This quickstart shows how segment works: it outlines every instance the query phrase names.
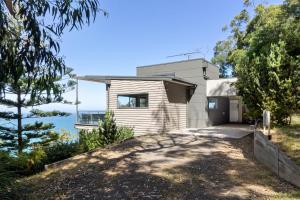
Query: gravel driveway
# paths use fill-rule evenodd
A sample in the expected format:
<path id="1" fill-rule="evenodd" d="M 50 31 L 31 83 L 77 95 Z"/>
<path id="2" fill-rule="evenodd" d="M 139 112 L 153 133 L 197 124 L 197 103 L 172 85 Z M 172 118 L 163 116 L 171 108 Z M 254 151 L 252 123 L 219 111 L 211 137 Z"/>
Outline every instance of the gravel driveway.
<path id="1" fill-rule="evenodd" d="M 27 199 L 258 199 L 281 198 L 281 196 L 290 196 L 292 200 L 297 189 L 278 178 L 262 166 L 252 160 L 252 134 L 240 139 L 225 139 L 191 135 L 175 135 L 159 135 L 141 136 L 109 149 L 100 150 L 84 155 L 80 155 L 62 163 L 61 165 L 22 181 L 25 185 L 22 192 Z"/>

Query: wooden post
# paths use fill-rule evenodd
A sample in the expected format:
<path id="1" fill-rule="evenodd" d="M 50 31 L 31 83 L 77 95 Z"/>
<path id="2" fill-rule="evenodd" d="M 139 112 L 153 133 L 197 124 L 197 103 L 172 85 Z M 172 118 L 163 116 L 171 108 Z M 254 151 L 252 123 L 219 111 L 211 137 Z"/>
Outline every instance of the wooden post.
<path id="1" fill-rule="evenodd" d="M 270 115 L 270 111 L 264 110 L 263 113 L 263 129 L 264 135 L 267 127 L 268 131 L 267 135 L 269 140 L 271 139 L 270 128 L 270 122 L 271 120 Z"/>
<path id="2" fill-rule="evenodd" d="M 78 83 L 79 85 L 78 79 L 77 77 L 76 82 L 77 82 L 76 87 L 76 122 L 78 122 L 79 116 L 79 112 L 78 107 L 79 103 L 78 94 L 79 87 Z"/>

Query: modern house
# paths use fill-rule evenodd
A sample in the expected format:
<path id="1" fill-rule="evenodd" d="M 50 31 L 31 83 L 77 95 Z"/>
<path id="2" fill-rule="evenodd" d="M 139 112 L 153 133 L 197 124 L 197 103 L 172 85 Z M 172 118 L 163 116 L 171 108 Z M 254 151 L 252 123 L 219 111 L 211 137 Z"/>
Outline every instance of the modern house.
<path id="1" fill-rule="evenodd" d="M 242 122 L 245 109 L 241 98 L 237 96 L 236 91 L 232 84 L 237 80 L 235 78 L 225 79 L 219 79 L 219 71 L 218 67 L 203 59 L 189 60 L 137 67 L 136 76 L 102 76 L 92 75 L 77 77 L 80 80 L 97 82 L 106 84 L 107 102 L 107 109 L 114 112 L 117 124 L 133 127 L 136 135 L 145 134 L 162 133 L 174 130 L 190 128 L 198 128 L 227 123 L 238 123 Z M 78 114 L 79 119 L 75 127 L 80 129 L 85 128 L 94 128 L 95 123 L 102 115 L 95 113 L 90 115 L 84 112 Z"/>

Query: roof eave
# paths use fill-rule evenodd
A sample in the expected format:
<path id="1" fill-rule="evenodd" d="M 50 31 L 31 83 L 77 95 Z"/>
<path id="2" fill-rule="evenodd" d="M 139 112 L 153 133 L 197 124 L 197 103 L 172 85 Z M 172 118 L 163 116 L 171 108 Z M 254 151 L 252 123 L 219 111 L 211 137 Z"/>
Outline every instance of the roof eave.
<path id="1" fill-rule="evenodd" d="M 196 84 L 188 82 L 178 78 L 170 77 L 164 76 L 166 77 L 160 77 L 152 76 L 146 77 L 124 76 L 77 76 L 76 79 L 81 80 L 95 82 L 101 83 L 110 84 L 111 80 L 125 80 L 144 81 L 166 81 L 175 83 L 183 85 L 190 87 L 196 87 Z"/>

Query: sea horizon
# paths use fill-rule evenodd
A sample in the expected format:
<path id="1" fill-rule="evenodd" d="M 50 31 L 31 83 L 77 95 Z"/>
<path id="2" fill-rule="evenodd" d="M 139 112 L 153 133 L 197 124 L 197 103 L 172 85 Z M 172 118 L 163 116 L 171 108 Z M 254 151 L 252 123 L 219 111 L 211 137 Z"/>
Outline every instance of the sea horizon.
<path id="1" fill-rule="evenodd" d="M 57 131 L 58 133 L 62 133 L 64 129 L 65 130 L 71 133 L 72 138 L 73 136 L 77 138 L 78 136 L 78 131 L 75 127 L 76 119 L 76 113 L 70 113 L 70 115 L 66 116 L 47 117 L 41 118 L 35 119 L 37 118 L 27 119 L 23 119 L 23 125 L 36 122 L 36 121 L 40 122 L 49 123 L 53 123 L 55 127 L 53 130 Z M 0 119 L 0 125 L 11 126 L 16 126 L 16 120 L 11 120 L 11 121 Z"/>

